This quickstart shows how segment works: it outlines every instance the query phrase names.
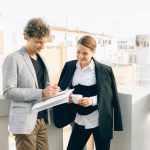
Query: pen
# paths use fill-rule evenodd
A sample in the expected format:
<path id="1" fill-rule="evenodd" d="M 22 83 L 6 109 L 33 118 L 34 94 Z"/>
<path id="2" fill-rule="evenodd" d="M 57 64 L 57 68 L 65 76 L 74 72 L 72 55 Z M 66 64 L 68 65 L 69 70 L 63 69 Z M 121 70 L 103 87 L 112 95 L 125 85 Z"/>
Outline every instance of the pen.
<path id="1" fill-rule="evenodd" d="M 63 92 L 62 91 L 59 86 L 59 92 Z M 56 86 L 58 85 L 56 84 L 55 84 Z"/>
<path id="2" fill-rule="evenodd" d="M 49 86 L 50 84 L 50 82 L 46 82 L 46 85 Z"/>

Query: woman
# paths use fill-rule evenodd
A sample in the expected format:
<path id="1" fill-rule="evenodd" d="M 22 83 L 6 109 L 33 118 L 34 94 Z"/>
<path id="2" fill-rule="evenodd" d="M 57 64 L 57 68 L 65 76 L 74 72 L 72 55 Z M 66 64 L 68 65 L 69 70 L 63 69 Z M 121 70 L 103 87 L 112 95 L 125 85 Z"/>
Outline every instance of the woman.
<path id="1" fill-rule="evenodd" d="M 105 65 L 100 63 L 93 58 L 96 48 L 96 43 L 95 39 L 91 36 L 86 35 L 80 38 L 77 44 L 77 60 L 66 62 L 60 77 L 59 84 L 62 90 L 69 88 L 74 88 L 74 94 L 82 94 L 84 98 L 81 98 L 77 104 L 70 103 L 61 105 L 54 108 L 54 122 L 57 127 L 62 127 L 74 121 L 75 123 L 73 130 L 71 134 L 67 150 L 83 150 L 84 147 L 91 134 L 93 133 L 95 144 L 97 150 L 109 150 L 110 146 L 110 141 L 112 138 L 113 129 L 119 131 L 123 130 L 121 115 L 120 107 L 117 92 L 115 80 L 113 72 L 110 66 Z M 113 117 L 114 119 L 114 125 L 113 124 Z"/>

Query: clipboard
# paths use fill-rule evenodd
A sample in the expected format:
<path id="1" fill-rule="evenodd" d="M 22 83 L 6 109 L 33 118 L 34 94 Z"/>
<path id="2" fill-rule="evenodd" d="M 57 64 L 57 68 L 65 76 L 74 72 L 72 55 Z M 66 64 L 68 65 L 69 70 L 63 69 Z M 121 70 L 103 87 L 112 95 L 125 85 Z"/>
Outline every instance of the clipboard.
<path id="1" fill-rule="evenodd" d="M 43 101 L 37 103 L 32 106 L 32 111 L 37 112 L 47 109 L 48 109 L 61 104 L 66 103 L 68 102 L 68 98 L 70 94 L 71 93 L 72 93 L 74 89 L 69 89 L 71 90 L 63 91 L 62 91 L 58 93 L 52 97 Z"/>

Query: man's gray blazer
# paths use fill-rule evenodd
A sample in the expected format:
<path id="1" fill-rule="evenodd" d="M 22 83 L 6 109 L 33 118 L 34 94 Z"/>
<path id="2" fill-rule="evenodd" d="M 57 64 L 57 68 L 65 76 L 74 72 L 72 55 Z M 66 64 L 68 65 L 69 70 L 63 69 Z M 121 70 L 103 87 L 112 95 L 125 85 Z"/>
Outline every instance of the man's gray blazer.
<path id="1" fill-rule="evenodd" d="M 38 84 L 36 75 L 35 70 L 31 61 L 31 60 L 24 47 L 19 50 L 7 56 L 4 62 L 3 67 L 3 94 L 6 98 L 11 100 L 11 105 L 9 115 L 9 123 L 10 131 L 14 134 L 28 134 L 32 132 L 35 126 L 37 117 L 37 113 L 31 111 L 32 106 L 37 102 L 42 100 L 42 90 L 38 88 Z"/>

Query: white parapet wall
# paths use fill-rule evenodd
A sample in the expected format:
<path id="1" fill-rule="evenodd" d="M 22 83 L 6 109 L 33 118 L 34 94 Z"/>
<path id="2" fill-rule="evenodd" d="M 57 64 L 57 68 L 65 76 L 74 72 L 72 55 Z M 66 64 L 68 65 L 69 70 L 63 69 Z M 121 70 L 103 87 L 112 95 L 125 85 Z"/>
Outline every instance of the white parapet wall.
<path id="1" fill-rule="evenodd" d="M 125 131 L 121 132 L 114 131 L 114 137 L 112 141 L 111 142 L 111 146 L 110 150 L 150 150 L 150 141 L 149 143 L 150 137 L 150 90 L 142 87 L 136 86 L 119 86 L 118 89 L 121 108 L 123 121 L 124 130 Z M 3 96 L 0 96 L 0 149 L 4 150 L 8 150 L 8 138 L 9 134 L 8 129 L 8 115 L 10 104 L 10 100 L 6 100 Z M 48 126 L 49 144 L 49 149 L 54 150 L 63 150 L 63 130 L 55 127 L 52 120 L 52 110 L 51 113 L 51 125 Z"/>
<path id="2" fill-rule="evenodd" d="M 118 87 L 120 103 L 121 107 L 123 121 L 124 131 L 122 132 L 114 132 L 114 137 L 111 144 L 111 150 L 150 150 L 150 111 L 149 107 L 150 101 L 150 90 L 142 87 L 136 86 L 122 86 Z"/>
<path id="3" fill-rule="evenodd" d="M 4 150 L 8 150 L 9 149 L 8 140 L 9 133 L 8 130 L 8 113 L 10 105 L 10 100 L 6 100 L 3 96 L 0 96 L 0 149 Z"/>

